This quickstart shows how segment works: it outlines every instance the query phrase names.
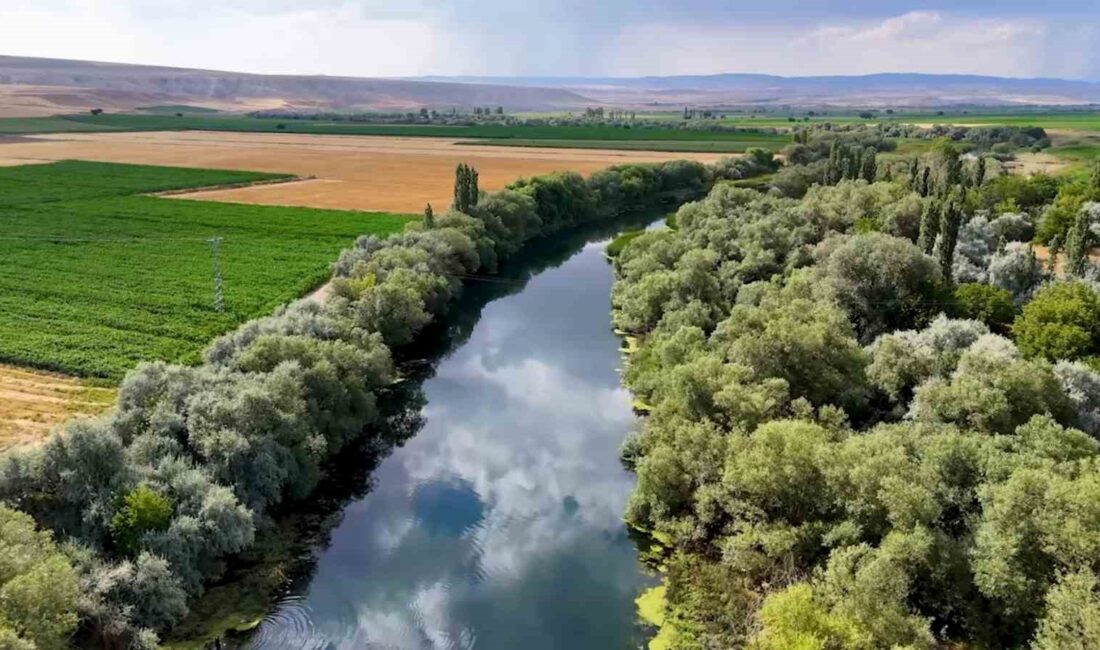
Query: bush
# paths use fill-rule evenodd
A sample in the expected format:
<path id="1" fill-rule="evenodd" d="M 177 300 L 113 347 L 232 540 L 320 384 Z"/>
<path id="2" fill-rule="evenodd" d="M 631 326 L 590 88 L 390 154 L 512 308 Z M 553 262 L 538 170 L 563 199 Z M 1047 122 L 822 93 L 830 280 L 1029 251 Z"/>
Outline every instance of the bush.
<path id="1" fill-rule="evenodd" d="M 822 283 L 835 294 L 837 301 L 848 313 L 861 341 L 869 341 L 886 332 L 925 324 L 945 308 L 944 291 L 939 270 L 933 260 L 908 240 L 879 233 L 851 236 L 828 255 L 818 267 Z"/>
<path id="2" fill-rule="evenodd" d="M 111 535 L 117 550 L 124 555 L 131 556 L 136 554 L 141 538 L 145 533 L 166 530 L 172 517 L 172 505 L 166 498 L 158 494 L 144 484 L 134 489 L 123 498 L 123 505 L 113 517 L 110 524 Z"/>
<path id="3" fill-rule="evenodd" d="M 1051 361 L 1080 359 L 1100 353 L 1100 294 L 1084 282 L 1056 282 L 1040 290 L 1025 307 L 1012 326 L 1012 331 L 1021 350 L 1026 356 L 1044 358 Z"/>
<path id="4" fill-rule="evenodd" d="M 0 505 L 0 647 L 18 649 L 60 650 L 69 647 L 68 638 L 77 625 L 78 582 L 76 574 L 67 558 L 58 550 L 49 532 L 36 529 L 33 520 L 25 514 Z"/>
<path id="5" fill-rule="evenodd" d="M 960 317 L 981 321 L 995 331 L 1004 333 L 1008 331 L 1010 325 L 1015 316 L 1015 309 L 1011 294 L 1004 289 L 985 284 L 972 283 L 958 285 L 954 293 L 955 311 Z"/>

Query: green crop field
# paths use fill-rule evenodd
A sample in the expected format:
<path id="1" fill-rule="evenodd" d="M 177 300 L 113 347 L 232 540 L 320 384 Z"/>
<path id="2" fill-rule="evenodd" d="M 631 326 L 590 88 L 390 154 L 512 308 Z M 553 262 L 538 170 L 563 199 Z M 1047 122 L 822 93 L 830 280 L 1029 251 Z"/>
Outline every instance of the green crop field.
<path id="1" fill-rule="evenodd" d="M 790 135 L 782 134 L 740 132 L 740 138 L 727 138 L 715 140 L 572 140 L 546 139 L 487 139 L 463 141 L 458 144 L 476 145 L 589 149 L 643 150 L 649 151 L 688 152 L 740 153 L 756 146 L 777 152 L 791 141 Z"/>
<path id="2" fill-rule="evenodd" d="M 663 150 L 691 151 L 698 150 L 740 151 L 749 146 L 781 147 L 790 140 L 786 134 L 747 131 L 670 128 L 629 128 L 607 125 L 577 126 L 476 125 L 472 126 L 426 125 L 394 125 L 304 120 L 284 120 L 235 116 L 104 114 L 99 116 L 79 115 L 51 118 L 26 118 L 0 119 L 0 132 L 25 134 L 76 131 L 158 131 L 193 130 L 341 135 L 377 135 L 411 137 L 437 137 L 499 141 L 503 144 L 523 144 L 528 141 L 540 141 L 543 146 L 572 146 L 624 148 L 623 142 L 659 143 Z M 698 143 L 725 143 L 717 149 L 700 148 Z M 628 148 L 643 148 L 635 144 Z"/>
<path id="3" fill-rule="evenodd" d="M 48 133 L 88 132 L 117 131 L 122 129 L 105 125 L 85 123 L 63 117 L 34 117 L 20 118 L 0 118 L 0 135 L 14 135 Z"/>
<path id="4" fill-rule="evenodd" d="M 835 114 L 808 116 L 803 110 L 790 115 L 770 113 L 751 116 L 747 115 L 731 115 L 720 121 L 721 124 L 745 127 L 759 127 L 789 128 L 804 124 L 824 123 L 845 124 L 892 122 L 906 124 L 943 124 L 1037 126 L 1049 129 L 1088 131 L 1100 131 L 1100 112 L 1071 111 L 1057 112 L 998 112 L 988 111 L 976 112 L 955 110 L 939 112 L 900 112 L 892 114 L 877 113 L 871 118 L 862 118 L 855 114 Z M 791 121 L 788 117 L 794 117 L 796 121 Z"/>
<path id="5" fill-rule="evenodd" d="M 337 253 L 361 234 L 389 234 L 400 230 L 409 218 L 402 215 L 218 203 L 143 196 L 138 193 L 266 179 L 273 175 L 70 161 L 0 169 L 0 361 L 115 380 L 140 360 L 160 359 L 193 363 L 212 338 L 301 295 L 323 282 Z M 226 310 L 220 313 L 214 309 L 212 285 L 212 253 L 208 238 L 222 237 L 220 256 Z"/>

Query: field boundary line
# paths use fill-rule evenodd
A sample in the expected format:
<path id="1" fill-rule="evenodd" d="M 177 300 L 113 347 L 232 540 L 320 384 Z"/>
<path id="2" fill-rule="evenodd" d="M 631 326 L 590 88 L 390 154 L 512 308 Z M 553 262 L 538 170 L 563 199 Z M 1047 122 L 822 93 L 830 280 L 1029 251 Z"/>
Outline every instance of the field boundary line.
<path id="1" fill-rule="evenodd" d="M 215 191 L 239 189 L 256 186 L 271 185 L 317 180 L 316 176 L 289 176 L 285 178 L 265 179 L 235 183 L 221 184 L 199 187 L 168 190 L 144 194 L 146 196 L 156 196 L 163 197 Z"/>

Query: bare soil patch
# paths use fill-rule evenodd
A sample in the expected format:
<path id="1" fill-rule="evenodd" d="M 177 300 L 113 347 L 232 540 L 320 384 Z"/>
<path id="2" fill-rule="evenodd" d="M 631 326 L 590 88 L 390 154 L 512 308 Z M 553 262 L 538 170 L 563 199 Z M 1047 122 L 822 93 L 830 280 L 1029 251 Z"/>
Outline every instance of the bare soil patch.
<path id="1" fill-rule="evenodd" d="M 399 212 L 420 212 L 429 201 L 438 210 L 445 209 L 451 202 L 454 168 L 460 161 L 474 165 L 479 171 L 482 190 L 496 191 L 520 177 L 567 170 L 588 174 L 611 165 L 638 162 L 655 162 L 683 158 L 712 162 L 727 154 L 514 147 L 460 144 L 453 139 L 206 132 L 159 132 L 151 133 L 100 133 L 43 135 L 0 144 L 0 161 L 32 161 L 75 159 L 290 173 L 313 180 L 176 195 L 182 198 L 263 204 Z"/>
<path id="2" fill-rule="evenodd" d="M 0 452 L 40 441 L 56 426 L 75 416 L 92 416 L 107 410 L 114 403 L 117 392 L 115 388 L 95 387 L 80 379 L 57 374 L 24 369 L 0 364 Z"/>
<path id="3" fill-rule="evenodd" d="M 1016 154 L 1014 160 L 1005 163 L 1006 168 L 1013 173 L 1029 176 L 1041 173 L 1052 174 L 1068 167 L 1068 162 L 1052 154 L 1040 152 L 1022 152 Z"/>

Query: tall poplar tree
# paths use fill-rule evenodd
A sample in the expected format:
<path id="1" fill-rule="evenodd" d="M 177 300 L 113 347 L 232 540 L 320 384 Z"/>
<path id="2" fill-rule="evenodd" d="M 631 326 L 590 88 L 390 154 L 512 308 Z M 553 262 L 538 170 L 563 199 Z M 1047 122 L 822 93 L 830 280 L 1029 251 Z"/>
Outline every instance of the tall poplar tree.
<path id="1" fill-rule="evenodd" d="M 933 251 L 934 245 L 940 229 L 941 213 L 941 203 L 936 199 L 929 199 L 925 201 L 921 219 L 918 240 L 918 246 L 925 254 L 930 255 Z"/>
<path id="2" fill-rule="evenodd" d="M 939 266 L 945 283 L 951 283 L 954 257 L 961 221 L 961 211 L 954 201 L 949 201 L 943 209 L 940 225 L 939 258 Z"/>
<path id="3" fill-rule="evenodd" d="M 456 169 L 454 188 L 454 207 L 457 211 L 468 213 L 470 209 L 476 206 L 479 199 L 478 172 L 472 167 L 460 162 Z"/>
<path id="4" fill-rule="evenodd" d="M 869 183 L 875 182 L 877 175 L 877 151 L 872 147 L 868 147 L 863 150 L 861 162 L 860 176 Z"/>
<path id="5" fill-rule="evenodd" d="M 1065 258 L 1066 272 L 1075 277 L 1083 277 L 1088 267 L 1090 246 L 1092 238 L 1089 226 L 1089 212 L 1083 209 L 1078 212 L 1074 223 L 1068 232 L 1065 247 Z"/>

